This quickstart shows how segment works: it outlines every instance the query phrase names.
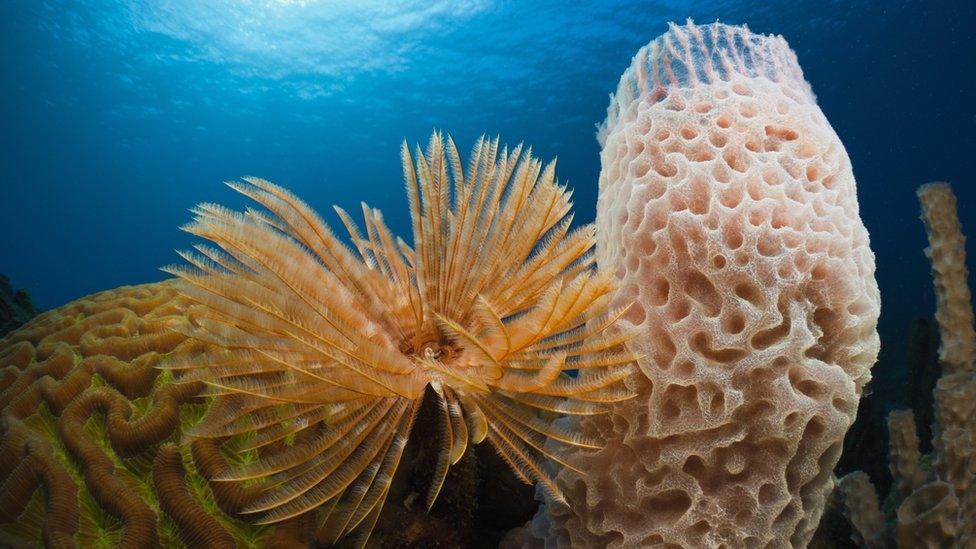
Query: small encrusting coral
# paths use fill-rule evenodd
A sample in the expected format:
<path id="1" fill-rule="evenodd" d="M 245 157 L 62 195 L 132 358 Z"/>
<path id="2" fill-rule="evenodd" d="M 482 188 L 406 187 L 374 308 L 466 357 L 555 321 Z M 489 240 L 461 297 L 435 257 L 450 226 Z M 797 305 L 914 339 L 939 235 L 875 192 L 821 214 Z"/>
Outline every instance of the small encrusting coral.
<path id="1" fill-rule="evenodd" d="M 365 228 L 361 230 L 339 209 L 356 250 L 346 247 L 310 208 L 284 189 L 257 178 L 230 185 L 267 209 L 236 212 L 211 204 L 200 205 L 187 230 L 216 244 L 183 255 L 192 266 L 169 268 L 180 280 L 98 293 L 41 316 L 0 342 L 2 433 L 0 528 L 4 541 L 66 546 L 118 541 L 122 546 L 271 544 L 352 542 L 364 546 L 378 521 L 386 539 L 417 547 L 433 539 L 415 517 L 416 531 L 392 532 L 378 519 L 391 490 L 405 497 L 398 510 L 431 509 L 454 468 L 457 489 L 484 493 L 483 477 L 467 447 L 484 439 L 524 482 L 537 481 L 554 501 L 563 499 L 547 465 L 570 449 L 597 449 L 602 441 L 552 422 L 561 415 L 600 415 L 608 404 L 633 396 L 621 381 L 631 375 L 633 355 L 622 346 L 630 335 L 614 326 L 624 309 L 610 309 L 614 278 L 593 265 L 594 227 L 571 228 L 570 194 L 556 182 L 553 168 L 516 149 L 500 149 L 497 140 L 479 140 L 465 171 L 453 142 L 434 134 L 425 153 L 403 147 L 403 164 L 414 231 L 413 247 L 391 235 L 378 211 L 364 206 Z M 425 470 L 425 495 L 399 473 L 401 463 L 409 473 Z M 415 421 L 425 440 L 409 445 Z M 462 505 L 463 514 L 474 515 L 477 505 Z"/>
<path id="2" fill-rule="evenodd" d="M 970 548 L 976 546 L 976 392 L 976 332 L 973 325 L 974 316 L 965 260 L 965 241 L 956 211 L 956 197 L 947 183 L 930 183 L 919 188 L 918 194 L 930 245 L 925 252 L 931 262 L 937 301 L 936 317 L 940 336 L 939 356 L 943 373 L 933 392 L 935 413 L 932 429 L 932 455 L 921 455 L 915 415 L 911 410 L 895 410 L 888 417 L 890 465 L 894 485 L 883 506 L 879 506 L 878 496 L 868 476 L 859 470 L 840 479 L 839 489 L 846 513 L 855 529 L 856 540 L 863 547 L 880 548 L 896 545 L 901 548 L 930 547 Z"/>
<path id="3" fill-rule="evenodd" d="M 639 332 L 627 345 L 639 356 L 640 373 L 627 383 L 639 396 L 614 405 L 610 415 L 580 420 L 582 432 L 610 439 L 600 451 L 569 457 L 569 465 L 599 474 L 581 475 L 566 467 L 556 478 L 571 505 L 549 504 L 535 523 L 509 537 L 507 543 L 556 547 L 804 547 L 813 535 L 832 487 L 831 475 L 880 346 L 876 328 L 880 305 L 868 235 L 859 217 L 855 182 L 845 149 L 818 106 L 793 53 L 782 37 L 753 34 L 747 28 L 717 24 L 698 26 L 689 23 L 671 30 L 640 50 L 621 79 L 600 134 L 601 156 L 597 258 L 601 266 L 614 269 L 621 286 L 617 303 L 637 302 L 621 320 Z"/>
<path id="4" fill-rule="evenodd" d="M 30 296 L 25 290 L 21 289 L 15 291 L 6 277 L 0 274 L 0 338 L 37 315 L 38 311 L 31 300 Z"/>

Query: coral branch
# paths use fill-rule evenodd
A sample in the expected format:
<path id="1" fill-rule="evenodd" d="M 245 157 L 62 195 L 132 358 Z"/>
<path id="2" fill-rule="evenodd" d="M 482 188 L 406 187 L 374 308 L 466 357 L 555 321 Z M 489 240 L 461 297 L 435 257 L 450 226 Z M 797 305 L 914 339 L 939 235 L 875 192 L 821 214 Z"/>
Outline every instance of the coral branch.
<path id="1" fill-rule="evenodd" d="M 871 549 L 884 547 L 885 529 L 885 521 L 879 506 L 877 494 L 867 474 L 858 471 L 845 476 L 839 480 L 837 487 L 842 496 L 845 507 L 845 511 L 854 527 L 858 543 L 863 546 Z"/>
<path id="2" fill-rule="evenodd" d="M 917 192 L 921 204 L 922 218 L 928 233 L 929 245 L 924 252 L 931 262 L 937 302 L 936 319 L 940 325 L 941 344 L 939 352 L 940 358 L 947 373 L 973 370 L 976 357 L 976 335 L 970 290 L 968 286 L 968 273 L 965 261 L 965 240 L 956 210 L 956 198 L 950 186 L 942 181 L 922 185 Z"/>
<path id="3" fill-rule="evenodd" d="M 898 410 L 891 413 L 888 418 L 890 455 L 890 468 L 899 499 L 903 499 L 925 483 L 927 477 L 919 465 L 920 457 L 919 446 L 914 417 L 911 411 L 905 410 Z"/>

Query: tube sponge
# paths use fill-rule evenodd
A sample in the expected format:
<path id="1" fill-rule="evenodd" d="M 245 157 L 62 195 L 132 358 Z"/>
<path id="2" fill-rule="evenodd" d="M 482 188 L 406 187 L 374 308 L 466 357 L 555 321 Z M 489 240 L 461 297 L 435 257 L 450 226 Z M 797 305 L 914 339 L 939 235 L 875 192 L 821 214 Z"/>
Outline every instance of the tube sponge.
<path id="1" fill-rule="evenodd" d="M 921 185 L 917 191 L 922 211 L 922 218 L 928 234 L 929 245 L 924 252 L 931 262 L 937 301 L 936 319 L 939 323 L 941 340 L 939 352 L 941 362 L 947 373 L 973 370 L 976 359 L 976 335 L 970 290 L 967 283 L 968 273 L 965 263 L 965 239 L 956 212 L 956 198 L 950 186 L 942 181 Z"/>
<path id="2" fill-rule="evenodd" d="M 853 526 L 855 540 L 859 547 L 866 547 L 871 548 L 884 547 L 885 525 L 885 519 L 881 512 L 876 491 L 867 474 L 862 471 L 856 471 L 840 479 L 837 486 L 846 506 L 847 514 Z"/>
<path id="3" fill-rule="evenodd" d="M 893 489 L 885 501 L 898 505 L 897 511 L 886 518 L 897 525 L 893 531 L 878 532 L 874 525 L 880 513 L 876 502 L 864 497 L 865 491 L 873 489 L 863 472 L 853 472 L 840 480 L 841 501 L 858 537 L 868 541 L 867 547 L 890 546 L 897 540 L 897 547 L 975 547 L 976 540 L 976 372 L 972 371 L 974 350 L 973 315 L 965 261 L 964 239 L 956 210 L 956 198 L 947 183 L 930 183 L 920 187 L 918 193 L 930 246 L 924 251 L 932 263 L 941 344 L 939 352 L 944 374 L 938 381 L 933 392 L 935 415 L 933 427 L 933 470 L 927 473 L 921 469 L 914 415 L 908 410 L 894 411 L 889 415 L 890 467 L 894 482 Z"/>
<path id="4" fill-rule="evenodd" d="M 858 400 L 880 347 L 876 327 L 880 304 L 868 234 L 859 218 L 854 179 L 845 149 L 818 107 L 793 53 L 782 37 L 756 35 L 746 28 L 717 24 L 697 26 L 675 26 L 639 51 L 621 80 L 599 134 L 602 166 L 597 217 L 599 263 L 614 269 L 621 285 L 615 304 L 631 306 L 623 319 L 640 333 L 630 344 L 643 374 L 629 380 L 638 398 L 617 404 L 609 418 L 584 419 L 583 428 L 600 432 L 609 440 L 605 449 L 571 463 L 589 476 L 566 469 L 559 476 L 572 508 L 550 508 L 548 537 L 555 545 L 631 547 L 665 543 L 689 547 L 806 545 L 818 524 L 845 433 L 855 417 Z"/>
<path id="5" fill-rule="evenodd" d="M 940 479 L 947 481 L 960 503 L 959 525 L 972 530 L 976 520 L 976 378 L 976 333 L 974 329 L 974 316 L 965 258 L 965 240 L 956 210 L 956 198 L 948 183 L 938 182 L 923 185 L 917 190 L 929 243 L 924 252 L 931 262 L 936 298 L 936 318 L 939 324 L 940 340 L 939 354 L 944 373 L 937 383 L 934 393 L 936 423 L 934 428 L 935 466 Z M 957 534 L 962 539 L 976 540 L 976 532 L 961 529 Z M 903 518 L 899 509 L 899 522 Z"/>
<path id="6" fill-rule="evenodd" d="M 889 466 L 897 496 L 900 501 L 916 490 L 926 482 L 926 475 L 920 465 L 921 456 L 919 450 L 919 444 L 914 415 L 910 410 L 895 410 L 889 414 L 888 420 L 889 436 Z"/>

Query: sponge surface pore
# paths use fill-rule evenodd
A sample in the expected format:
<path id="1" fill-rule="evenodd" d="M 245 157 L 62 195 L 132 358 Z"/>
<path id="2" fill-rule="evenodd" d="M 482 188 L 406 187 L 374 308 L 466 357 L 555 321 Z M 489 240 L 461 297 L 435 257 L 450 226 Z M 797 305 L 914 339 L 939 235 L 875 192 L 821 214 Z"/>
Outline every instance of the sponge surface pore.
<path id="1" fill-rule="evenodd" d="M 560 475 L 575 509 L 551 508 L 549 538 L 561 546 L 597 544 L 626 547 L 665 543 L 691 547 L 806 545 L 818 523 L 845 432 L 855 417 L 858 400 L 879 348 L 876 326 L 880 303 L 867 231 L 859 218 L 854 177 L 844 147 L 818 107 L 793 53 L 782 38 L 752 34 L 744 27 L 689 25 L 672 29 L 640 51 L 623 76 L 599 136 L 603 148 L 598 209 L 598 262 L 614 269 L 621 285 L 615 304 L 630 307 L 624 319 L 640 333 L 631 343 L 643 375 L 630 380 L 640 396 L 617 405 L 610 417 L 588 419 L 581 427 L 608 436 L 608 447 L 595 454 L 577 456 L 579 469 L 607 472 L 583 477 L 567 469 Z"/>

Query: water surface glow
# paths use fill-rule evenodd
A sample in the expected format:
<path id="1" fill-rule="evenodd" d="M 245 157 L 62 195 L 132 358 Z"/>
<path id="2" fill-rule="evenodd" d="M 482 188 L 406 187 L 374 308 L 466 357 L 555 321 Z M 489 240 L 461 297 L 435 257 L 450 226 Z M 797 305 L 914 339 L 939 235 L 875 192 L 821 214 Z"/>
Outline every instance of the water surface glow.
<path id="1" fill-rule="evenodd" d="M 409 69 L 411 55 L 424 48 L 424 40 L 446 28 L 463 24 L 474 15 L 488 8 L 488 3 L 483 1 L 353 0 L 165 0 L 133 2 L 130 6 L 133 24 L 140 30 L 158 33 L 185 43 L 193 58 L 225 64 L 244 74 L 263 77 L 280 78 L 292 75 L 324 75 L 342 78 L 349 78 L 365 71 L 398 72 Z"/>

